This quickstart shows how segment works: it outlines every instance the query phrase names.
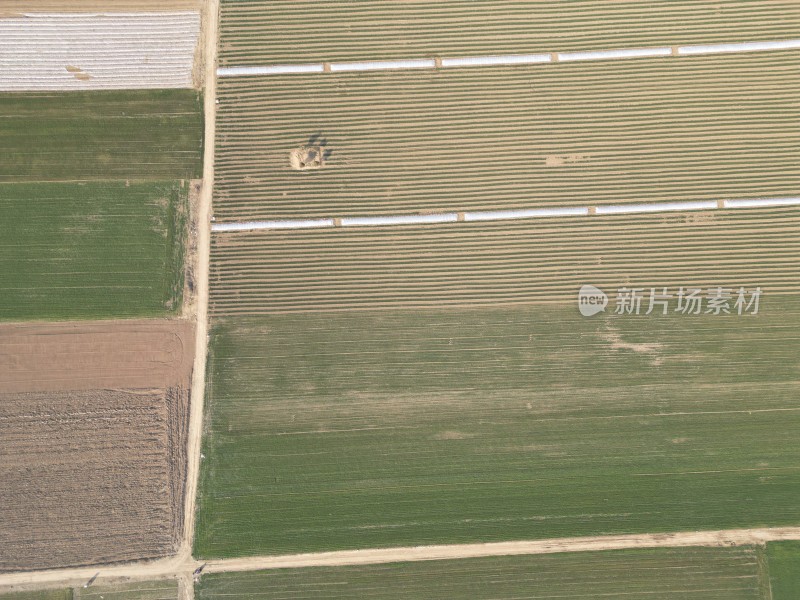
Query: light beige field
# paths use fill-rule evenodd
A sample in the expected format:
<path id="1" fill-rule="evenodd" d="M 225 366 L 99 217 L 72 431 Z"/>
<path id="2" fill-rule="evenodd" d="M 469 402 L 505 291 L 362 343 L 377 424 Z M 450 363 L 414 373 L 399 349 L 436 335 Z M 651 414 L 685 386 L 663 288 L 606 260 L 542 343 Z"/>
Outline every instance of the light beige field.
<path id="1" fill-rule="evenodd" d="M 115 0 L 111 3 L 103 0 L 4 0 L 0 5 L 0 17 L 17 16 L 28 13 L 41 12 L 145 12 L 155 12 L 197 9 L 201 8 L 202 0 Z"/>
<path id="2" fill-rule="evenodd" d="M 800 76 L 794 51 L 653 59 L 499 67 L 223 78 L 219 81 L 214 212 L 217 221 L 374 215 L 650 202 L 669 202 L 796 195 L 800 154 L 800 131 L 795 122 Z M 289 163 L 293 149 L 323 142 L 327 157 L 323 169 L 295 170 Z"/>
<path id="3" fill-rule="evenodd" d="M 213 316 L 251 315 L 324 310 L 384 309 L 511 305 L 539 302 L 574 303 L 578 288 L 589 282 L 609 292 L 623 286 L 667 287 L 691 286 L 762 287 L 765 297 L 797 292 L 800 257 L 800 210 L 790 208 L 638 215 L 590 216 L 414 226 L 347 228 L 319 230 L 259 231 L 218 235 L 213 238 L 210 283 L 210 311 Z"/>
<path id="4" fill-rule="evenodd" d="M 800 27 L 800 4 L 793 0 L 671 0 L 667 2 L 588 0 L 557 2 L 550 0 L 519 0 L 511 3 L 501 0 L 339 0 L 335 3 L 306 0 L 223 1 L 221 16 L 221 65 L 231 65 L 350 60 L 366 60 L 495 54 L 518 54 L 559 51 L 797 38 Z"/>

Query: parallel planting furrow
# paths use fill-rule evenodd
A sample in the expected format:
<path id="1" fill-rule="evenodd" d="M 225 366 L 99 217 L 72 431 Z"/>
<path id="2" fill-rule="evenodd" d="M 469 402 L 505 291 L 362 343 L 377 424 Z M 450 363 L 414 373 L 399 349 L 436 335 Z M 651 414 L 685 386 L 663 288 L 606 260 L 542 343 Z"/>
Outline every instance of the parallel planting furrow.
<path id="1" fill-rule="evenodd" d="M 474 55 L 548 52 L 559 50 L 590 50 L 605 48 L 694 44 L 734 41 L 757 41 L 797 37 L 800 32 L 800 5 L 790 0 L 748 0 L 645 2 L 605 2 L 598 0 L 555 2 L 544 0 L 521 0 L 510 2 L 495 0 L 452 0 L 444 3 L 421 0 L 398 2 L 387 0 L 347 0 L 330 3 L 270 0 L 222 0 L 220 58 L 222 66 L 350 60 L 425 58 L 435 55 L 469 56 Z"/>
<path id="2" fill-rule="evenodd" d="M 797 291 L 800 262 L 800 212 L 795 207 L 677 214 L 600 216 L 531 222 L 471 223 L 407 227 L 228 233 L 212 238 L 211 311 L 213 315 L 258 314 L 301 311 L 563 301 L 571 298 L 584 282 L 615 289 L 623 285 L 652 286 L 761 286 L 767 295 Z"/>
<path id="3" fill-rule="evenodd" d="M 49 319 L 76 319 L 166 315 L 180 313 L 184 289 L 185 229 L 187 225 L 187 185 L 182 186 L 177 182 L 121 182 L 0 184 L 0 212 L 3 216 L 0 241 L 0 273 L 2 280 L 0 299 L 0 320 Z"/>
<path id="4" fill-rule="evenodd" d="M 207 421 L 195 556 L 218 557 L 347 549 L 760 526 L 797 523 L 800 513 L 796 499 L 800 483 L 800 405 L 797 400 L 798 304 L 795 298 L 765 294 L 758 315 L 614 315 L 612 310 L 589 319 L 578 313 L 577 304 L 473 307 L 276 315 L 216 319 L 211 330 Z"/>
<path id="5" fill-rule="evenodd" d="M 800 67 L 794 52 L 647 59 L 639 62 L 577 63 L 423 71 L 299 75 L 220 79 L 214 211 L 217 221 L 380 215 L 637 202 L 671 202 L 794 195 L 800 187 L 800 128 L 795 117 L 800 86 Z M 327 157 L 321 169 L 294 170 L 290 163 L 290 152 L 305 145 L 320 144 Z"/>
<path id="6" fill-rule="evenodd" d="M 407 598 L 425 598 L 431 600 L 512 600 L 544 598 L 557 598 L 561 600 L 584 600 L 589 597 L 610 600 L 676 600 L 688 598 L 695 600 L 759 600 L 755 550 L 751 548 L 693 548 L 580 553 L 532 557 L 501 557 L 368 566 L 277 570 L 247 573 L 227 573 L 204 576 L 197 590 L 198 600 L 301 599 L 326 598 L 330 600 L 358 598 L 364 600 L 385 600 Z"/>
<path id="7" fill-rule="evenodd" d="M 203 120 L 201 98 L 197 92 L 190 90 L 129 90 L 124 92 L 106 91 L 62 93 L 0 94 L 0 182 L 29 181 L 70 181 L 94 179 L 186 179 L 200 177 L 202 168 Z"/>

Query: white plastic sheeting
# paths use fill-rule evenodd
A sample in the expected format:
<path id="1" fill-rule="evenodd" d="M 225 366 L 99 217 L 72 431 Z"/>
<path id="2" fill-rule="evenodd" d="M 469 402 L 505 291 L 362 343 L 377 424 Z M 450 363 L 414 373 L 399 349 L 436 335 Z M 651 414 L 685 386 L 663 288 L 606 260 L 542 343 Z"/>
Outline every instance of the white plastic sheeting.
<path id="1" fill-rule="evenodd" d="M 745 199 L 725 200 L 723 204 L 725 208 L 756 208 L 767 207 L 790 206 L 800 206 L 800 197 L 784 197 L 782 198 L 767 198 Z"/>
<path id="2" fill-rule="evenodd" d="M 484 56 L 457 58 L 441 58 L 441 67 L 445 68 L 471 66 L 493 66 L 542 63 L 552 62 L 551 54 L 528 54 L 524 55 L 506 55 Z"/>
<path id="3" fill-rule="evenodd" d="M 246 76 L 292 74 L 315 73 L 320 73 L 324 71 L 324 65 L 321 63 L 317 64 L 287 65 L 260 66 L 250 67 L 235 67 L 219 68 L 217 72 L 218 77 Z"/>
<path id="4" fill-rule="evenodd" d="M 556 59 L 560 61 L 580 61 L 627 60 L 635 58 L 660 57 L 673 55 L 672 47 L 663 46 L 647 48 L 619 49 L 529 54 L 494 55 L 454 58 L 442 57 L 438 62 L 439 68 L 448 68 L 549 63 Z M 751 42 L 685 46 L 677 47 L 677 55 L 687 55 L 800 49 L 800 40 L 782 40 L 778 41 Z M 409 59 L 407 60 L 330 63 L 330 72 L 398 70 L 402 69 L 437 69 L 437 59 Z M 218 69 L 218 76 L 225 77 L 251 75 L 267 75 L 291 73 L 324 72 L 323 64 L 299 64 L 297 65 L 278 65 L 259 67 L 228 67 Z"/>
<path id="5" fill-rule="evenodd" d="M 800 40 L 784 40 L 780 41 L 753 42 L 733 43 L 728 43 L 682 46 L 678 48 L 678 54 L 683 55 L 747 52 L 762 51 L 774 51 L 796 49 L 800 48 Z"/>
<path id="6" fill-rule="evenodd" d="M 460 212 L 463 221 L 467 222 L 562 217 L 589 216 L 593 213 L 599 215 L 610 215 L 665 212 L 703 210 L 770 207 L 783 206 L 800 206 L 800 197 L 782 197 L 729 200 L 719 202 L 715 200 L 678 202 L 601 205 L 595 206 L 593 211 L 591 207 L 561 207 L 511 210 Z M 409 225 L 451 223 L 460 221 L 458 212 L 418 215 L 405 215 L 346 217 L 337 220 L 331 219 L 281 220 L 212 224 L 212 231 L 219 232 L 283 229 L 308 229 L 313 228 Z"/>
<path id="7" fill-rule="evenodd" d="M 718 205 L 717 201 L 688 201 L 686 202 L 671 202 L 636 204 L 598 205 L 595 210 L 597 214 L 623 214 L 644 213 L 695 210 L 705 210 L 716 209 Z"/>
<path id="8" fill-rule="evenodd" d="M 213 223 L 211 229 L 215 232 L 245 231 L 254 230 L 289 229 L 301 229 L 334 227 L 334 219 L 308 219 L 306 220 L 284 220 L 262 221 L 256 221 L 233 223 Z"/>
<path id="9" fill-rule="evenodd" d="M 380 216 L 376 217 L 346 217 L 341 219 L 341 227 L 356 226 L 376 226 L 399 225 L 426 224 L 452 222 L 456 222 L 459 216 L 455 213 L 436 213 L 438 214 L 412 215 Z"/>
<path id="10" fill-rule="evenodd" d="M 192 69 L 200 28 L 200 13 L 195 11 L 180 12 L 95 14 L 86 13 L 36 14 L 0 19 L 0 91 L 156 88 L 192 88 Z"/>
<path id="11" fill-rule="evenodd" d="M 435 68 L 435 60 L 431 59 L 416 59 L 412 60 L 378 61 L 331 63 L 330 68 L 331 72 L 367 71 L 425 68 Z"/>
<path id="12" fill-rule="evenodd" d="M 563 52 L 558 54 L 559 61 L 605 60 L 625 59 L 649 57 L 664 56 L 669 56 L 673 53 L 671 47 L 658 47 L 654 48 L 626 49 L 595 51 L 569 52 Z"/>
<path id="13" fill-rule="evenodd" d="M 543 217 L 583 216 L 589 214 L 589 207 L 560 207 L 558 208 L 526 209 L 522 210 L 477 211 L 464 213 L 464 221 L 486 221 L 516 219 L 525 219 Z"/>

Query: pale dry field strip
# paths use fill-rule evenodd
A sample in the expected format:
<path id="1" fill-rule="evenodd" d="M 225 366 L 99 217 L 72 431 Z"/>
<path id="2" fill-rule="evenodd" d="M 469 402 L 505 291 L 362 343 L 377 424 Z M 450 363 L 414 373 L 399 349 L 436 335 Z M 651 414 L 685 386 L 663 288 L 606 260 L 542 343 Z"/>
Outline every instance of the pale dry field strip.
<path id="1" fill-rule="evenodd" d="M 4 0 L 0 5 L 0 17 L 19 16 L 33 12 L 68 13 L 84 13 L 88 12 L 97 13 L 108 12 L 110 7 L 108 0 Z M 203 0 L 113 0 L 113 12 L 170 12 L 178 10 L 200 10 Z"/>
<path id="2" fill-rule="evenodd" d="M 681 0 L 666 2 L 608 2 L 601 0 L 582 0 L 555 3 L 549 0 L 522 0 L 511 3 L 500 0 L 451 0 L 443 3 L 430 0 L 341 0 L 334 3 L 273 0 L 247 1 L 223 0 L 221 13 L 220 66 L 234 66 L 375 60 L 429 59 L 435 56 L 465 57 L 483 55 L 525 54 L 650 46 L 690 45 L 736 41 L 744 42 L 800 38 L 800 4 L 792 0 Z"/>
<path id="3" fill-rule="evenodd" d="M 796 197 L 800 158 L 800 131 L 794 119 L 800 87 L 800 64 L 794 51 L 592 63 L 581 62 L 470 69 L 341 73 L 219 79 L 218 88 L 214 213 L 217 222 L 376 216 L 420 213 L 490 211 L 627 203 L 708 201 L 729 198 Z M 329 156 L 323 169 L 296 171 L 290 166 L 289 152 L 310 142 L 324 142 Z"/>
<path id="4" fill-rule="evenodd" d="M 191 322 L 183 320 L 132 320 L 78 321 L 55 323 L 12 323 L 0 325 L 0 393 L 41 392 L 64 390 L 76 391 L 118 387 L 133 388 L 166 388 L 174 386 L 189 387 L 194 349 L 194 329 Z"/>
<path id="5" fill-rule="evenodd" d="M 595 214 L 626 214 L 725 209 L 753 208 L 800 205 L 800 197 L 773 198 L 734 199 L 730 200 L 639 204 L 604 205 L 597 207 L 584 207 L 550 208 L 519 210 L 469 212 L 463 213 L 438 213 L 423 215 L 396 215 L 372 217 L 349 217 L 333 219 L 283 220 L 269 221 L 255 221 L 231 223 L 212 223 L 211 231 L 221 233 L 225 232 L 282 229 L 313 229 L 333 227 L 350 227 L 408 225 L 485 221 L 495 221 L 554 217 L 587 216 Z"/>
<path id="6" fill-rule="evenodd" d="M 175 11 L 144 13 L 77 14 L 73 13 L 30 14 L 20 17 L 0 18 L 0 91 L 94 90 L 100 89 L 153 88 L 191 88 L 193 84 L 193 65 L 200 27 L 200 14 L 196 11 Z"/>
<path id="7" fill-rule="evenodd" d="M 455 58 L 411 59 L 390 61 L 370 61 L 289 65 L 248 66 L 244 67 L 222 67 L 217 70 L 217 76 L 224 77 L 334 72 L 373 71 L 409 69 L 428 69 L 476 66 L 500 66 L 556 62 L 626 60 L 637 58 L 646 58 L 672 56 L 683 56 L 788 50 L 800 48 L 800 39 L 754 42 L 729 42 L 717 44 L 705 44 L 686 46 L 672 46 L 567 52 L 559 52 L 539 54 L 526 54 L 496 55 Z"/>
<path id="8" fill-rule="evenodd" d="M 493 223 L 460 223 L 449 228 L 433 225 L 402 228 L 385 227 L 294 231 L 263 231 L 232 233 L 212 238 L 212 261 L 210 277 L 210 311 L 212 316 L 245 315 L 321 310 L 374 309 L 507 304 L 572 300 L 579 286 L 588 282 L 611 289 L 630 284 L 645 286 L 761 286 L 767 295 L 796 292 L 800 262 L 800 213 L 795 207 L 780 208 L 687 213 L 597 216 L 592 219 L 553 218 L 548 220 Z"/>

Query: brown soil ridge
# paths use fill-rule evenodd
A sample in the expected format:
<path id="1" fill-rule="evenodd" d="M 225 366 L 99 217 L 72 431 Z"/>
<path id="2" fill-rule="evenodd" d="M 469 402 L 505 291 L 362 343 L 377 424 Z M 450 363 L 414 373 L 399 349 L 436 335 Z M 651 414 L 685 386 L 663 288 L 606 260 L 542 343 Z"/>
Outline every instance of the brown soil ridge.
<path id="1" fill-rule="evenodd" d="M 194 323 L 187 320 L 143 320 L 0 324 L 0 393 L 94 390 L 108 388 L 154 388 L 165 389 L 173 387 L 189 388 L 194 354 Z"/>

